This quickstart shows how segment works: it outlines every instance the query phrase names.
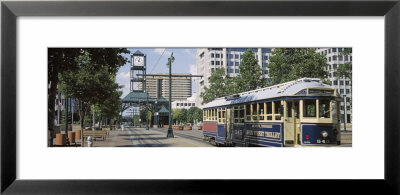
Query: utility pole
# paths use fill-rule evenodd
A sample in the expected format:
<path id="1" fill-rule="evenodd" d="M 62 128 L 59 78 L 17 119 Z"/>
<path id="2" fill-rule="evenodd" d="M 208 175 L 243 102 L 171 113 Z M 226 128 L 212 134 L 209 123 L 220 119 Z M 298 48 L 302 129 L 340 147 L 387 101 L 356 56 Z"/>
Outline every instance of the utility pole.
<path id="1" fill-rule="evenodd" d="M 168 59 L 167 67 L 169 68 L 169 126 L 167 134 L 167 138 L 172 138 L 174 137 L 172 127 L 172 109 L 171 111 L 172 106 L 171 104 L 172 100 L 172 96 L 171 92 L 172 88 L 172 75 L 171 77 L 172 62 L 174 62 L 173 51 L 171 54 L 171 57 L 169 58 Z"/>

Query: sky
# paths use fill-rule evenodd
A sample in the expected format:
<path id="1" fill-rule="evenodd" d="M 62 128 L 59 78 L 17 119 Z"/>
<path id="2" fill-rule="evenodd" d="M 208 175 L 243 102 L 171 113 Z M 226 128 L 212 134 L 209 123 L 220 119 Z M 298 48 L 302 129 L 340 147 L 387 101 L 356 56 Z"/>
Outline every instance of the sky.
<path id="1" fill-rule="evenodd" d="M 146 54 L 146 58 L 147 68 L 146 74 L 168 73 L 169 71 L 166 65 L 170 56 L 172 52 L 175 60 L 172 64 L 172 73 L 187 73 L 196 74 L 197 70 L 196 63 L 196 48 L 127 48 L 133 53 L 138 50 L 145 54 Z M 119 70 L 117 74 L 116 82 L 120 85 L 124 86 L 122 90 L 123 92 L 121 98 L 125 97 L 130 91 L 130 69 L 131 63 L 129 62 L 122 66 Z M 195 77 L 192 80 L 192 95 L 195 91 Z M 126 57 L 130 62 L 131 60 L 130 54 L 122 56 Z"/>

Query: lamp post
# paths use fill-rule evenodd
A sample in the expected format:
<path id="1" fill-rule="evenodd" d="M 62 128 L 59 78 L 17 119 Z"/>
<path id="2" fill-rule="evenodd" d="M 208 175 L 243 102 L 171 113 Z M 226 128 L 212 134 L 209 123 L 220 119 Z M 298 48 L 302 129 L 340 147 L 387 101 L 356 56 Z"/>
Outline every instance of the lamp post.
<path id="1" fill-rule="evenodd" d="M 156 126 L 157 129 L 158 127 L 158 118 L 157 105 L 157 101 L 156 99 L 153 110 L 154 114 L 154 123 Z"/>
<path id="2" fill-rule="evenodd" d="M 171 104 L 172 100 L 171 93 L 172 79 L 171 72 L 172 66 L 172 62 L 174 62 L 173 51 L 171 54 L 171 57 L 169 58 L 168 59 L 167 67 L 169 68 L 169 126 L 167 134 L 167 138 L 172 138 L 174 137 L 172 127 L 172 118 L 171 114 L 172 112 L 171 108 L 172 108 Z"/>
<path id="3" fill-rule="evenodd" d="M 343 95 L 344 99 L 344 132 L 346 132 L 346 128 L 347 118 L 347 114 L 346 116 L 347 112 L 346 114 L 347 109 L 347 105 L 346 94 Z"/>

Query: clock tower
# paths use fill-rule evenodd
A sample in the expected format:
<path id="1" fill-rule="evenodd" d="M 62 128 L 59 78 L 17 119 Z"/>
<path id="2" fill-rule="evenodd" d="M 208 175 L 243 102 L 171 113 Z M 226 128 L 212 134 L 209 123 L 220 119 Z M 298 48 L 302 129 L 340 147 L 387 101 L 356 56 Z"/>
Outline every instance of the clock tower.
<path id="1" fill-rule="evenodd" d="M 131 54 L 131 62 L 130 81 L 130 91 L 133 92 L 145 92 L 146 86 L 146 55 L 141 52 L 138 49 L 135 53 Z M 141 88 L 139 87 L 141 84 Z M 137 76 L 140 75 L 142 76 Z"/>

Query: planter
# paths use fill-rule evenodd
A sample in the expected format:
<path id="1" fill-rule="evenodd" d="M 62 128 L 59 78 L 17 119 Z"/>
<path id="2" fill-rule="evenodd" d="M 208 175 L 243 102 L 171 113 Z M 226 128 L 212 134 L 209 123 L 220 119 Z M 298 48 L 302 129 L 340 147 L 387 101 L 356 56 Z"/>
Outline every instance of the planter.
<path id="1" fill-rule="evenodd" d="M 77 140 L 81 139 L 81 130 L 76 130 L 75 133 L 75 140 Z"/>
<path id="2" fill-rule="evenodd" d="M 186 130 L 192 130 L 192 127 L 190 126 L 186 126 Z"/>
<path id="3" fill-rule="evenodd" d="M 197 126 L 197 130 L 202 130 L 203 126 Z"/>
<path id="4" fill-rule="evenodd" d="M 58 145 L 61 146 L 66 145 L 66 134 L 57 133 L 56 136 L 56 144 L 54 145 Z"/>
<path id="5" fill-rule="evenodd" d="M 68 133 L 68 138 L 70 143 L 75 143 L 76 133 L 71 131 L 69 132 Z"/>
<path id="6" fill-rule="evenodd" d="M 178 126 L 178 130 L 183 130 L 185 128 L 182 126 Z"/>

